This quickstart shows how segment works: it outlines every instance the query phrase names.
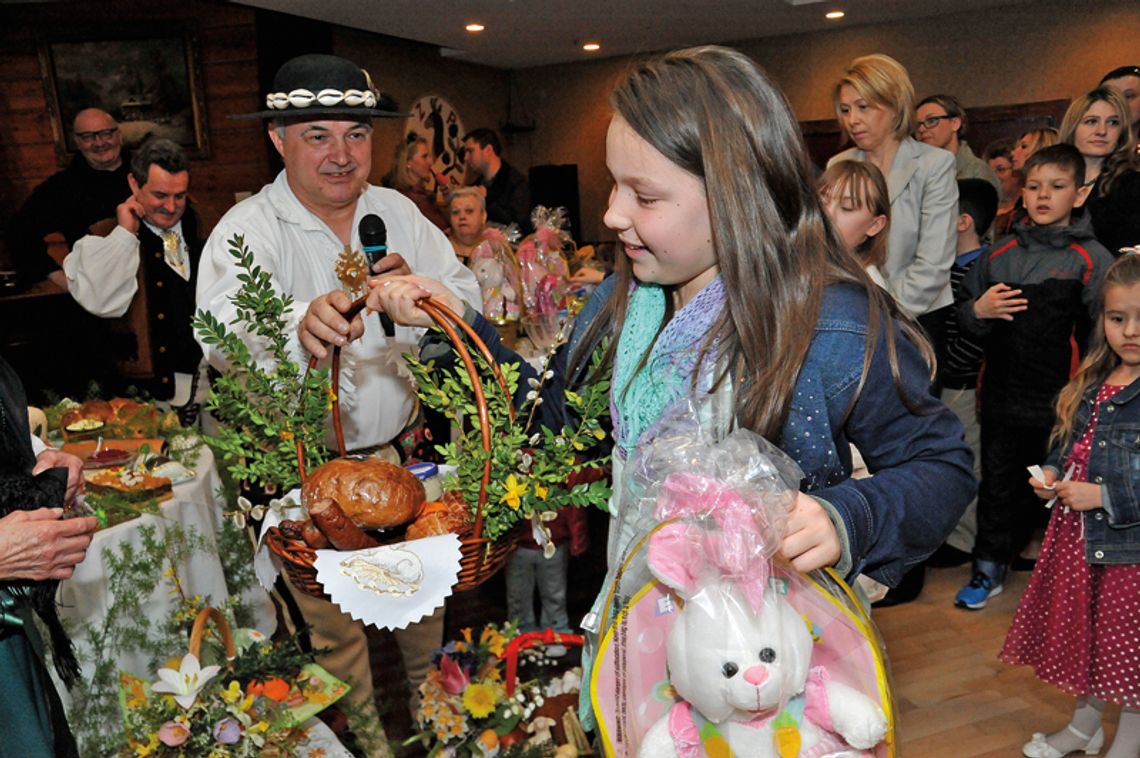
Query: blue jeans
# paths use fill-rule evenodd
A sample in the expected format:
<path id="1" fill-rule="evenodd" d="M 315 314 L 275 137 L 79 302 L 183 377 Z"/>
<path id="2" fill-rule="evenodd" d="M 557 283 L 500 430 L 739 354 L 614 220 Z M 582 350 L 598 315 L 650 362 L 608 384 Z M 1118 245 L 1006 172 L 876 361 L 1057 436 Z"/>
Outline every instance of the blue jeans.
<path id="1" fill-rule="evenodd" d="M 511 555 L 506 571 L 508 617 L 518 620 L 521 631 L 531 631 L 549 627 L 562 632 L 570 631 L 566 601 L 569 547 L 566 543 L 557 547 L 553 557 L 545 559 L 541 550 L 520 547 Z M 534 592 L 537 584 L 541 602 L 541 625 L 536 623 L 534 608 Z"/>

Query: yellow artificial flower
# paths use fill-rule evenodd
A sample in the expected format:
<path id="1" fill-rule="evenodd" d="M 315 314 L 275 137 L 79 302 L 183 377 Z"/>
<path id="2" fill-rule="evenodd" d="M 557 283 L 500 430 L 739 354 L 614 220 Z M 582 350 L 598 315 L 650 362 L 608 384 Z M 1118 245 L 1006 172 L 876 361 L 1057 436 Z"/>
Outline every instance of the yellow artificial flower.
<path id="1" fill-rule="evenodd" d="M 137 742 L 133 745 L 137 756 L 147 756 L 152 754 L 159 746 L 159 741 L 157 732 L 151 734 L 148 741 L 145 745 Z"/>
<path id="2" fill-rule="evenodd" d="M 467 643 L 472 643 L 472 630 L 469 626 L 461 630 L 461 633 L 464 639 Z"/>
<path id="3" fill-rule="evenodd" d="M 548 495 L 548 488 L 536 483 L 534 488 L 535 494 L 540 500 L 545 501 Z"/>
<path id="4" fill-rule="evenodd" d="M 520 506 L 520 498 L 526 494 L 527 486 L 525 482 L 520 484 L 513 473 L 507 477 L 506 490 L 499 502 L 505 503 L 514 510 L 518 510 Z"/>
<path id="5" fill-rule="evenodd" d="M 464 690 L 462 701 L 465 709 L 475 718 L 484 718 L 488 716 L 494 711 L 497 699 L 494 690 L 491 686 L 480 683 L 472 683 Z"/>
<path id="6" fill-rule="evenodd" d="M 496 656 L 501 656 L 505 650 L 506 641 L 502 634 L 490 626 L 484 628 L 480 640 L 480 645 L 486 645 L 489 651 Z"/>
<path id="7" fill-rule="evenodd" d="M 239 701 L 242 696 L 242 690 L 238 681 L 234 680 L 229 683 L 226 689 L 222 691 L 221 695 L 224 701 L 228 704 L 233 704 Z"/>
<path id="8" fill-rule="evenodd" d="M 250 731 L 260 732 L 263 733 L 269 730 L 269 726 L 268 722 L 264 721 L 260 721 L 251 727 L 250 726 Z"/>
<path id="9" fill-rule="evenodd" d="M 605 433 L 602 429 L 598 428 L 593 431 L 593 435 L 597 440 L 602 440 L 606 437 Z"/>

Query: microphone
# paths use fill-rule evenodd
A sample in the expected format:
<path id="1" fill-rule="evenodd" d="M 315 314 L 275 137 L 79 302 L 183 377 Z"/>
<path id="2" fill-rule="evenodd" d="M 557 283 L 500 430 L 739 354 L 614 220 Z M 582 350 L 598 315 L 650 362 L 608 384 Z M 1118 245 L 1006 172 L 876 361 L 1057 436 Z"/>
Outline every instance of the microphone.
<path id="1" fill-rule="evenodd" d="M 368 264 L 370 274 L 375 263 L 387 254 L 387 233 L 385 223 L 377 214 L 367 214 L 361 218 L 358 229 L 362 247 L 362 252 Z M 386 337 L 394 337 L 394 325 L 389 316 L 383 312 L 379 314 L 383 327 Z"/>

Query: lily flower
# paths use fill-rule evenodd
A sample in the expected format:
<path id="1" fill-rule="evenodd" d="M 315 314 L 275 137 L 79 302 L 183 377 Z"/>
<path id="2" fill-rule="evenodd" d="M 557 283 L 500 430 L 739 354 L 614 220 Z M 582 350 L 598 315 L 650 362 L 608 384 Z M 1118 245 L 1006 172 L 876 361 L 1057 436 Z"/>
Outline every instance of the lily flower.
<path id="1" fill-rule="evenodd" d="M 197 657 L 189 653 L 182 658 L 179 670 L 165 668 L 159 669 L 157 673 L 160 680 L 152 686 L 151 691 L 172 694 L 176 702 L 186 711 L 193 706 L 198 694 L 208 681 L 220 671 L 220 666 L 213 665 L 202 668 Z"/>

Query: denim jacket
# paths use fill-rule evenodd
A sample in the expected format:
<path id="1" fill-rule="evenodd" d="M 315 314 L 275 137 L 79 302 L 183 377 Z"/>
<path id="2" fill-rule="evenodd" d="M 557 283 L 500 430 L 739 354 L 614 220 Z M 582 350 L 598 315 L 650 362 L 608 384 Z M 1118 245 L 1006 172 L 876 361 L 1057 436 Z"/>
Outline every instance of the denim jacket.
<path id="1" fill-rule="evenodd" d="M 802 489 L 836 510 L 846 528 L 845 556 L 850 553 L 852 564 L 837 567 L 850 577 L 862 573 L 893 587 L 909 567 L 927 558 L 950 532 L 976 491 L 971 452 L 963 439 L 963 429 L 956 416 L 929 393 L 929 371 L 917 348 L 893 325 L 901 385 L 910 408 L 899 393 L 891 373 L 885 337 L 880 335 L 864 384 L 859 389 L 868 325 L 868 303 L 864 289 L 852 284 L 834 284 L 825 289 L 813 339 L 798 379 L 790 411 L 778 444 L 806 472 Z M 859 449 L 873 477 L 852 480 L 849 442 Z"/>
<path id="2" fill-rule="evenodd" d="M 801 488 L 828 506 L 843 544 L 843 558 L 837 568 L 850 579 L 861 572 L 893 587 L 907 569 L 932 553 L 951 530 L 976 491 L 971 452 L 963 439 L 963 430 L 956 416 L 928 392 L 929 374 L 918 350 L 895 328 L 900 380 L 914 412 L 902 401 L 890 371 L 885 340 L 880 338 L 864 386 L 859 390 L 867 331 L 868 303 L 864 289 L 853 284 L 836 284 L 825 288 L 814 336 L 798 379 L 788 418 L 777 444 L 799 464 L 805 475 Z M 544 387 L 543 423 L 557 429 L 564 423 L 559 402 L 568 351 L 564 348 L 554 357 L 554 379 Z M 579 315 L 568 347 L 573 347 L 612 290 L 613 276 L 601 285 Z M 519 359 L 499 344 L 493 327 L 477 316 L 474 324 L 499 359 L 517 363 Z M 851 480 L 850 443 L 857 445 L 874 477 Z M 526 391 L 526 378 L 535 372 L 522 361 L 520 395 Z"/>
<path id="3" fill-rule="evenodd" d="M 1087 481 L 1102 485 L 1102 508 L 1084 512 L 1085 558 L 1091 564 L 1140 564 L 1140 399 L 1140 380 L 1137 380 L 1101 405 L 1091 446 Z M 1073 427 L 1079 439 L 1090 419 L 1098 386 L 1088 391 L 1078 408 Z M 1052 450 L 1045 464 L 1060 472 L 1062 462 L 1072 445 Z"/>

